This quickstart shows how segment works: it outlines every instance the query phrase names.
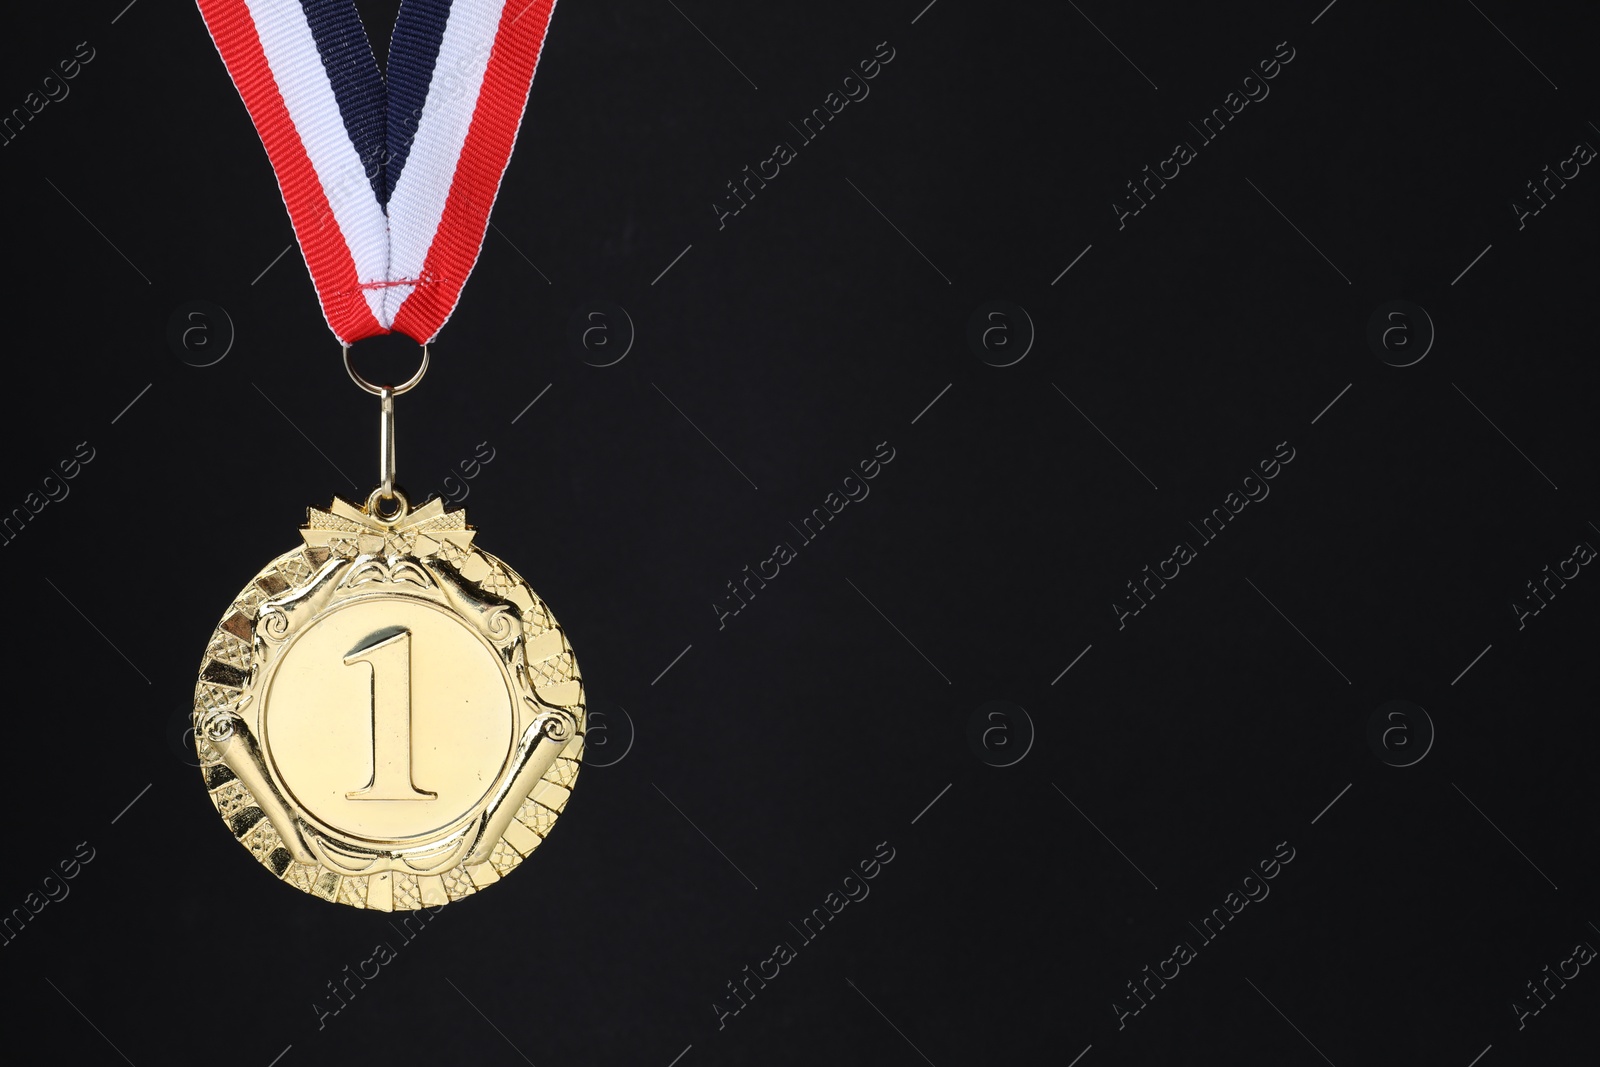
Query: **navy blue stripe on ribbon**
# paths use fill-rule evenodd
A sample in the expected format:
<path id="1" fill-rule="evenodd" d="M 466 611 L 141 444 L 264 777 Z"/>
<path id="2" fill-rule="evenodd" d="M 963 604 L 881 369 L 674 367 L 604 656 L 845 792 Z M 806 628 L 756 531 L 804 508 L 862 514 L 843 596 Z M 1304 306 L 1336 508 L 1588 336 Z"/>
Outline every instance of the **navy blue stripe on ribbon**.
<path id="1" fill-rule="evenodd" d="M 384 183 L 387 121 L 385 88 L 370 43 L 352 0 L 300 0 L 303 11 L 335 96 L 345 129 L 359 156 L 375 195 L 382 204 L 387 202 L 387 193 Z"/>
<path id="2" fill-rule="evenodd" d="M 450 0 L 403 0 L 392 35 L 387 73 L 388 113 L 386 140 L 387 157 L 384 186 L 378 193 L 380 202 L 387 204 L 403 171 L 424 110 L 451 8 Z"/>

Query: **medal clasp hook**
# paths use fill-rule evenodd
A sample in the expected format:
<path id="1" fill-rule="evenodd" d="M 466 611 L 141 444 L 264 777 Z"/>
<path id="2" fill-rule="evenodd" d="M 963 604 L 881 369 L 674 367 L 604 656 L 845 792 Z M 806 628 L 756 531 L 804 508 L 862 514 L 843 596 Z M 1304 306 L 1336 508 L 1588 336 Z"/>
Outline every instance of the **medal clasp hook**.
<path id="1" fill-rule="evenodd" d="M 409 510 L 409 504 L 405 497 L 395 486 L 396 456 L 394 398 L 417 386 L 427 370 L 429 362 L 429 350 L 427 345 L 422 346 L 422 359 L 418 370 L 400 386 L 376 385 L 363 378 L 355 369 L 351 360 L 349 344 L 342 346 L 344 365 L 353 382 L 364 391 L 380 397 L 380 483 L 367 500 L 367 512 L 386 522 L 399 521 Z M 393 509 L 385 511 L 383 503 L 392 503 Z"/>
<path id="2" fill-rule="evenodd" d="M 396 391 L 392 387 L 385 386 L 380 389 L 380 475 L 379 498 L 385 500 L 395 500 L 395 477 L 396 459 L 394 399 Z"/>

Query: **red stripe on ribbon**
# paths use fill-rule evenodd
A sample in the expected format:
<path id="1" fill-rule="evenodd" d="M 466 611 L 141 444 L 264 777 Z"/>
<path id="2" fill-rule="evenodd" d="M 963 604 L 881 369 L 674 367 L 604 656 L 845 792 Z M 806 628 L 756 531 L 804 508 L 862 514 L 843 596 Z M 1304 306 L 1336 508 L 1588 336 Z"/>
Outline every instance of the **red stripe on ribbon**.
<path id="1" fill-rule="evenodd" d="M 514 0 L 504 7 L 469 130 L 435 236 L 426 257 L 420 283 L 395 316 L 394 329 L 424 343 L 431 341 L 448 319 L 479 256 L 486 233 L 488 218 L 513 149 L 555 0 L 534 0 L 521 6 Z"/>
<path id="2" fill-rule="evenodd" d="M 266 56 L 249 9 L 243 0 L 198 0 L 209 31 L 263 141 L 330 328 L 344 344 L 387 332 L 373 315 L 363 293 L 353 259 L 316 172 L 288 112 Z"/>

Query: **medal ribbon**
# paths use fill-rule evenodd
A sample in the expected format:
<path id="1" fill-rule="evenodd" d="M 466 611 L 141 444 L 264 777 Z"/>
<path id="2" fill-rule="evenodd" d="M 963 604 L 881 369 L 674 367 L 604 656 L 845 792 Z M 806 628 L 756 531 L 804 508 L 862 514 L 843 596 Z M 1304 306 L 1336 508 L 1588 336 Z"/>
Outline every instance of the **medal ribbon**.
<path id="1" fill-rule="evenodd" d="M 428 344 L 448 320 L 482 248 L 490 211 L 514 145 L 555 0 L 404 0 L 394 28 L 386 79 L 381 73 L 352 0 L 197 0 L 208 29 L 265 145 L 326 318 L 341 344 L 394 331 Z"/>

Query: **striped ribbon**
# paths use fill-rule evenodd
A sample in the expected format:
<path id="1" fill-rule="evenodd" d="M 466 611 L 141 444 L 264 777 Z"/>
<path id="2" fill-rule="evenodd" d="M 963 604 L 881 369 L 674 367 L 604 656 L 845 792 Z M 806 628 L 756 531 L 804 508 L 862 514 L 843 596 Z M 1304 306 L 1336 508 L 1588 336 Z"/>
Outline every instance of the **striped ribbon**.
<path id="1" fill-rule="evenodd" d="M 196 0 L 214 41 L 263 140 L 328 323 L 342 344 L 393 331 L 427 344 L 447 322 L 480 252 L 492 207 L 518 131 L 555 0 L 404 0 L 394 28 L 386 76 L 380 72 L 358 13 L 351 0 Z"/>

